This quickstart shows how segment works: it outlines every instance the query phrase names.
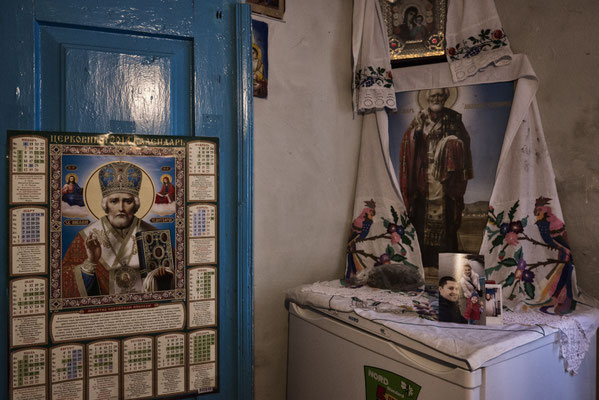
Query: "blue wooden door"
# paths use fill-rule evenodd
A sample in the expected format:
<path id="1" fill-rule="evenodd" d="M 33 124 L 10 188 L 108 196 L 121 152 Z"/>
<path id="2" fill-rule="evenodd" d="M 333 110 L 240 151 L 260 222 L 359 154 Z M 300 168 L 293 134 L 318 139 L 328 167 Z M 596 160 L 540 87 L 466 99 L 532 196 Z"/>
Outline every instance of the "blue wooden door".
<path id="1" fill-rule="evenodd" d="M 249 6 L 235 0 L 186 0 L 176 1 L 154 0 L 28 0 L 4 0 L 1 7 L 0 26 L 0 48 L 4 61 L 0 69 L 0 136 L 4 144 L 6 130 L 28 130 L 210 136 L 219 138 L 219 208 L 219 324 L 218 393 L 202 396 L 207 399 L 248 399 L 253 397 L 252 378 L 251 183 L 251 47 Z M 7 337 L 4 329 L 1 335 L 0 356 L 7 368 Z M 7 260 L 6 228 L 0 246 L 0 260 Z M 0 167 L 0 186 L 7 188 L 7 170 L 3 162 Z M 6 296 L 6 273 L 0 273 L 0 291 Z M 3 393 L 7 393 L 7 370 L 0 377 Z M 0 214 L 7 215 L 6 196 L 0 199 Z M 7 306 L 1 310 L 0 321 L 7 324 Z M 6 147 L 2 146 L 0 156 L 6 156 Z"/>

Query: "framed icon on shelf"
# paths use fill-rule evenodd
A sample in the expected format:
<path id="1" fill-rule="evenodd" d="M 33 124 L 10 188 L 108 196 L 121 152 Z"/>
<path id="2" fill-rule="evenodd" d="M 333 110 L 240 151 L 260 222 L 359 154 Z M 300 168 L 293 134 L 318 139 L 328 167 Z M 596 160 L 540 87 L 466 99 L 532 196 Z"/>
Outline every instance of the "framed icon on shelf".
<path id="1" fill-rule="evenodd" d="M 252 10 L 255 13 L 262 14 L 273 17 L 278 19 L 282 19 L 285 11 L 285 0 L 247 0 L 247 4 L 251 4 Z"/>

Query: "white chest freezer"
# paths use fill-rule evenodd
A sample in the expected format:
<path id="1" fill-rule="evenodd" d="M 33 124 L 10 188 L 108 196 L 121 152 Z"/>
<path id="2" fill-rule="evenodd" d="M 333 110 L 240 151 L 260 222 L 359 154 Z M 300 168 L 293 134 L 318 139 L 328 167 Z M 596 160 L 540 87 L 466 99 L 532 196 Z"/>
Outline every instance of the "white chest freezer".
<path id="1" fill-rule="evenodd" d="M 587 353 L 577 375 L 571 375 L 564 371 L 563 361 L 558 357 L 559 349 L 554 332 L 510 351 L 487 362 L 473 371 L 460 361 L 427 346 L 414 345 L 417 341 L 396 335 L 391 340 L 376 334 L 376 328 L 387 335 L 386 328 L 350 315 L 344 318 L 355 323 L 350 324 L 310 308 L 303 308 L 294 303 L 289 303 L 289 327 L 287 389 L 287 400 L 398 400 L 402 399 L 439 400 L 565 399 L 586 400 L 596 399 L 596 334 L 591 339 L 591 347 Z"/>

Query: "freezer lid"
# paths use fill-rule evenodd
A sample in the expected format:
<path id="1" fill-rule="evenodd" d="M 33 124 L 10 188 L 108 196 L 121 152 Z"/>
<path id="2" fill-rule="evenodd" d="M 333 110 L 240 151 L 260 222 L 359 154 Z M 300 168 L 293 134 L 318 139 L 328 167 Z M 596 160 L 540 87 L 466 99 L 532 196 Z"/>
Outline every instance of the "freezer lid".
<path id="1" fill-rule="evenodd" d="M 290 313 L 337 336 L 350 340 L 359 345 L 365 346 L 364 341 L 368 341 L 369 346 L 372 340 L 365 335 L 366 331 L 385 343 L 380 346 L 379 351 L 382 355 L 392 358 L 403 357 L 433 371 L 446 373 L 457 368 L 467 370 L 471 369 L 466 360 L 451 356 L 440 352 L 388 328 L 382 325 L 361 317 L 352 312 L 341 312 L 334 310 L 324 310 L 312 308 L 302 307 L 290 301 L 288 309 Z M 352 327 L 365 332 L 356 331 L 351 332 Z M 337 320 L 333 321 L 331 317 Z"/>

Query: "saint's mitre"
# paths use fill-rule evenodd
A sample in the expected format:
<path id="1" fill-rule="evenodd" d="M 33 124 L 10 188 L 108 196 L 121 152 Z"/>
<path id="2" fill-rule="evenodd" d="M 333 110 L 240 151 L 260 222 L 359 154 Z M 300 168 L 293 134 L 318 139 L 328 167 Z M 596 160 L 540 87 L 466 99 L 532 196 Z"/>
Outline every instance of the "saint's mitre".
<path id="1" fill-rule="evenodd" d="M 138 196 L 142 179 L 142 173 L 140 168 L 132 163 L 124 162 L 113 162 L 102 167 L 99 172 L 99 180 L 102 193 L 102 196 L 105 197 L 115 193 L 125 193 Z"/>

